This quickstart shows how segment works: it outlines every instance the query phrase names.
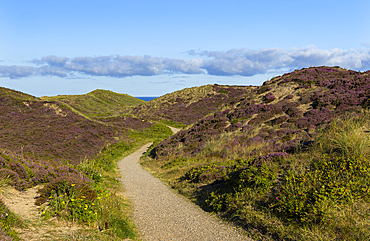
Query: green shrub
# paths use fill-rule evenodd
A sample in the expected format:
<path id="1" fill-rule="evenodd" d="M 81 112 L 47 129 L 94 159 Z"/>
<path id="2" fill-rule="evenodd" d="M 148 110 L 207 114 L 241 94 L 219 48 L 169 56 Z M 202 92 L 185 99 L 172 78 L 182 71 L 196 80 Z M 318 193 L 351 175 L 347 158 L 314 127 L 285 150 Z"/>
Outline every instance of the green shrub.
<path id="1" fill-rule="evenodd" d="M 276 178 L 276 174 L 270 166 L 265 164 L 253 165 L 253 163 L 249 163 L 248 167 L 243 168 L 225 175 L 223 179 L 224 182 L 219 189 L 210 193 L 205 201 L 206 204 L 213 210 L 218 212 L 227 210 L 231 202 L 238 198 L 238 196 L 242 196 L 248 193 L 254 193 L 262 196 L 274 186 Z"/>
<path id="2" fill-rule="evenodd" d="M 350 158 L 329 158 L 326 154 L 323 157 L 313 162 L 311 168 L 302 173 L 298 173 L 293 171 L 288 171 L 284 178 L 285 183 L 279 191 L 275 195 L 271 205 L 278 214 L 286 218 L 287 220 L 299 223 L 317 223 L 324 222 L 332 218 L 329 213 L 332 207 L 344 204 L 349 204 L 360 199 L 369 199 L 370 188 L 368 184 L 370 183 L 370 164 L 367 159 L 354 157 Z"/>
<path id="3" fill-rule="evenodd" d="M 97 208 L 98 204 L 95 199 L 91 199 L 93 197 L 82 195 L 85 194 L 80 192 L 75 188 L 73 183 L 70 188 L 66 186 L 63 188 L 60 187 L 58 190 L 52 190 L 48 202 L 48 207 L 44 209 L 42 213 L 44 217 L 49 218 L 47 217 L 58 216 L 75 221 L 85 222 L 90 225 L 94 224 L 97 220 Z"/>

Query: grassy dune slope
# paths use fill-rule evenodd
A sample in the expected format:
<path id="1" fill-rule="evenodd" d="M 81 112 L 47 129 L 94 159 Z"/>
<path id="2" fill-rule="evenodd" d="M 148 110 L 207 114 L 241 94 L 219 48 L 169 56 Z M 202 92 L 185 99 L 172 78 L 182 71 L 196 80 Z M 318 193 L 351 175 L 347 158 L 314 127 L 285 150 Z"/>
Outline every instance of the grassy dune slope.
<path id="1" fill-rule="evenodd" d="M 106 90 L 96 90 L 84 95 L 63 95 L 51 97 L 41 97 L 42 100 L 54 101 L 56 102 L 63 103 L 82 115 L 89 117 L 97 117 L 116 116 L 121 114 L 125 112 L 126 107 L 136 106 L 145 102 L 134 97 L 130 96 L 126 94 L 121 94 Z"/>
<path id="2" fill-rule="evenodd" d="M 369 113 L 365 109 L 369 107 L 370 87 L 370 71 L 362 73 L 343 69 L 337 67 L 329 68 L 324 66 L 299 70 L 273 78 L 262 86 L 251 89 L 250 93 L 230 103 L 222 103 L 229 108 L 209 115 L 155 146 L 148 157 L 143 160 L 143 165 L 154 171 L 157 175 L 207 210 L 215 212 L 243 227 L 257 240 L 370 240 L 370 225 L 367 221 L 370 214 L 370 159 Z"/>
<path id="3" fill-rule="evenodd" d="M 133 108 L 131 113 L 141 118 L 149 120 L 161 121 L 173 125 L 180 127 L 194 123 L 205 116 L 213 113 L 219 110 L 226 108 L 250 93 L 251 89 L 256 87 L 236 86 L 205 85 L 207 86 L 188 88 L 165 95 L 146 103 Z"/>
<path id="4" fill-rule="evenodd" d="M 21 92 L 17 91 L 2 87 L 0 87 L 0 93 L 2 96 L 6 96 L 13 99 L 20 101 L 37 101 L 38 99 L 38 98 Z"/>

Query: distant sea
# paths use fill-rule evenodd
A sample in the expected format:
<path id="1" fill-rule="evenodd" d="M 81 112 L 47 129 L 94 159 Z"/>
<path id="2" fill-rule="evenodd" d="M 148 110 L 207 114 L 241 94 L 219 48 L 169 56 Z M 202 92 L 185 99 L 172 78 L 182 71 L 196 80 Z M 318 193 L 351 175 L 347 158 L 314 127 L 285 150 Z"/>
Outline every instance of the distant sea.
<path id="1" fill-rule="evenodd" d="M 145 101 L 150 101 L 159 97 L 134 97 Z"/>

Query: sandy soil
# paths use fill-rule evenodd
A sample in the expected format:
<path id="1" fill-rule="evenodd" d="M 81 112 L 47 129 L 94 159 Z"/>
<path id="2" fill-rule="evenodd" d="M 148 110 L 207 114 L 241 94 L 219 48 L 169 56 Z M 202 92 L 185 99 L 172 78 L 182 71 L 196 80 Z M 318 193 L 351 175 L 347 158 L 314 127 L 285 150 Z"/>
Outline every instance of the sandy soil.
<path id="1" fill-rule="evenodd" d="M 37 216 L 40 216 L 40 207 L 39 207 L 34 204 L 37 196 L 37 190 L 39 189 L 39 186 L 34 187 L 21 192 L 11 187 L 8 188 L 6 193 L 2 195 L 2 199 L 7 206 L 8 206 L 10 210 L 17 214 L 22 218 L 28 220 L 33 220 L 37 218 Z"/>
<path id="2" fill-rule="evenodd" d="M 23 221 L 26 227 L 17 229 L 19 236 L 22 240 L 28 241 L 49 240 L 77 240 L 79 232 L 87 229 L 70 222 L 61 221 L 54 218 L 47 220 L 43 220 L 41 217 L 41 207 L 35 205 L 35 200 L 38 196 L 37 191 L 41 186 L 37 186 L 20 192 L 12 187 L 7 188 L 6 192 L 1 195 L 1 198 L 10 210 L 18 215 Z"/>

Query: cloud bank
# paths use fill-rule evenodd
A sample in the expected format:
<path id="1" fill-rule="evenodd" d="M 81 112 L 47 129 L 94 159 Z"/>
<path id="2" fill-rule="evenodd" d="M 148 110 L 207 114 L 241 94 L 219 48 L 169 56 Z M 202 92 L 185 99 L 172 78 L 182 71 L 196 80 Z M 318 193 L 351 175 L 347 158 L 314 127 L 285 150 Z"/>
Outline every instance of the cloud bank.
<path id="1" fill-rule="evenodd" d="M 0 77 L 8 77 L 12 79 L 34 76 L 48 76 L 69 77 L 77 73 L 91 76 L 124 77 L 140 75 L 141 76 L 151 76 L 169 73 L 192 74 L 204 74 L 220 76 L 231 76 L 235 75 L 246 76 L 252 76 L 258 74 L 263 74 L 269 71 L 278 71 L 284 69 L 296 69 L 313 66 L 339 66 L 350 69 L 363 70 L 370 69 L 370 49 L 354 50 L 344 50 L 338 49 L 326 50 L 318 49 L 316 46 L 312 45 L 304 48 L 294 48 L 288 51 L 280 48 L 276 48 L 256 50 L 234 49 L 226 51 L 188 51 L 188 55 L 196 57 L 192 59 L 180 59 L 145 56 L 118 56 L 80 57 L 70 58 L 51 55 L 39 59 L 35 59 L 31 61 L 37 67 L 31 66 L 0 66 Z"/>

